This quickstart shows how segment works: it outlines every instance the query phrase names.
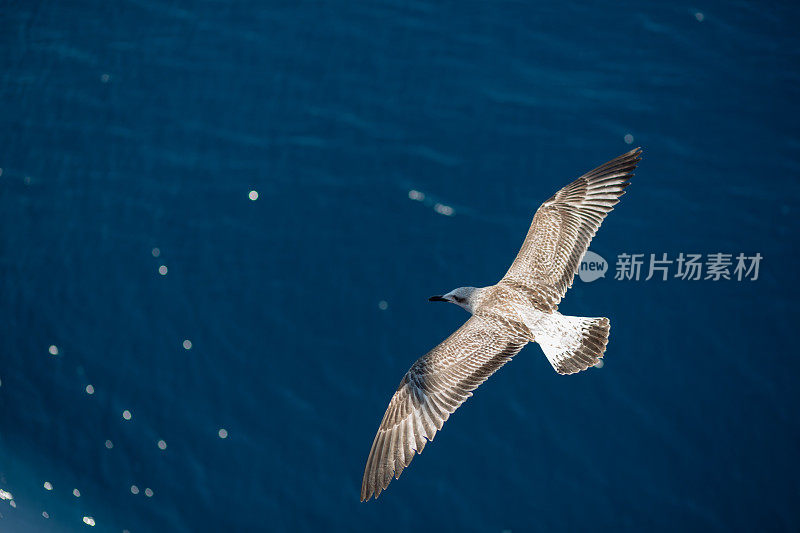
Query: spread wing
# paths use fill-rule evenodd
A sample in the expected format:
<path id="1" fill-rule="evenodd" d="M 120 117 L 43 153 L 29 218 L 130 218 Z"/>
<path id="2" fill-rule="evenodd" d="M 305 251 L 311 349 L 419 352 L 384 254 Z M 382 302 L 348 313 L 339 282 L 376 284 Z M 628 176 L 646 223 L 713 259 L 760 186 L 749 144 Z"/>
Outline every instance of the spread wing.
<path id="1" fill-rule="evenodd" d="M 610 161 L 580 177 L 560 190 L 538 208 L 520 251 L 503 279 L 507 283 L 521 285 L 539 296 L 538 300 L 545 311 L 554 311 L 572 283 L 582 257 L 588 249 L 589 244 L 605 217 L 620 200 L 637 164 L 641 159 L 641 149 L 637 148 Z"/>
<path id="2" fill-rule="evenodd" d="M 361 492 L 361 500 L 365 501 L 374 495 L 375 499 L 389 484 L 393 476 L 398 479 L 404 468 L 408 466 L 416 453 L 421 453 L 427 440 L 431 440 L 449 417 L 472 393 L 481 384 L 499 368 L 517 354 L 528 341 L 522 332 L 492 318 L 474 315 L 449 337 L 427 354 L 416 361 L 404 377 L 390 402 L 373 443 L 366 465 Z"/>

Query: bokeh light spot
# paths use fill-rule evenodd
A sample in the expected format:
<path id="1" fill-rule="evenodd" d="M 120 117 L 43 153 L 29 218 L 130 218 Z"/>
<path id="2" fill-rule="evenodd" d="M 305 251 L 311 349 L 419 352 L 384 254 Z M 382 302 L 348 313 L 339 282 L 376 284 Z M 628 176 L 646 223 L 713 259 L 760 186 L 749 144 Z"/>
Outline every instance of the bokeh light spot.
<path id="1" fill-rule="evenodd" d="M 434 204 L 434 210 L 438 213 L 447 216 L 452 216 L 454 213 L 454 209 L 450 206 L 440 203 Z"/>

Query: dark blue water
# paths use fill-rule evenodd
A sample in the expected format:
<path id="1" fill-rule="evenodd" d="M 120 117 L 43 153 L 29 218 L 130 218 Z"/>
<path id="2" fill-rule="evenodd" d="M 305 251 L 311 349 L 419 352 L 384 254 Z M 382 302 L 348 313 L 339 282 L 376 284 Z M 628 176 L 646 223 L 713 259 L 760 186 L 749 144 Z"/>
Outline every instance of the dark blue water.
<path id="1" fill-rule="evenodd" d="M 800 529 L 800 437 L 797 335 L 799 195 L 800 8 L 744 2 L 567 4 L 390 2 L 320 4 L 127 0 L 122 2 L 4 2 L 0 12 L 0 306 L 0 487 L 14 498 L 0 501 L 2 531 L 75 531 L 91 516 L 101 531 L 448 530 L 787 531 Z M 602 227 L 591 248 L 612 263 L 605 280 L 575 284 L 560 308 L 563 314 L 610 317 L 613 329 L 604 368 L 560 377 L 533 344 L 489 380 L 377 502 L 358 503 L 364 463 L 387 402 L 408 366 L 464 321 L 464 311 L 425 299 L 458 286 L 496 283 L 513 259 L 538 204 L 577 175 L 639 144 L 645 156 L 624 200 Z M 618 253 L 762 253 L 757 281 L 615 281 L 612 275 Z M 425 194 L 425 201 L 409 200 L 409 190 Z"/>

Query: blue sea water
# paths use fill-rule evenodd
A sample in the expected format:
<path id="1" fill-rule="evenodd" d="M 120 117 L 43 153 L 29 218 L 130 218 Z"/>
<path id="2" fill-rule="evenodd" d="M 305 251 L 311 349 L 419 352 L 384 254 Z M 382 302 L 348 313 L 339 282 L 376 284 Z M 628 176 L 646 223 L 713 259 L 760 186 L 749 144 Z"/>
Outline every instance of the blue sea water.
<path id="1" fill-rule="evenodd" d="M 0 13 L 0 479 L 1 531 L 80 531 L 90 516 L 99 531 L 582 531 L 797 531 L 800 527 L 800 452 L 797 253 L 800 203 L 800 46 L 797 5 L 748 2 L 655 3 L 401 2 L 189 2 L 146 0 L 56 2 L 3 2 Z M 610 317 L 613 327 L 604 367 L 565 377 L 554 373 L 537 345 L 530 345 L 486 383 L 376 502 L 359 503 L 360 482 L 369 448 L 389 398 L 409 365 L 466 320 L 463 310 L 425 300 L 461 285 L 490 285 L 504 275 L 539 204 L 572 178 L 639 144 L 645 155 L 632 184 L 591 245 L 611 266 L 605 279 L 574 285 L 559 309 L 565 314 Z M 615 260 L 620 253 L 667 254 L 673 259 L 680 253 L 763 255 L 757 281 L 614 280 Z"/>

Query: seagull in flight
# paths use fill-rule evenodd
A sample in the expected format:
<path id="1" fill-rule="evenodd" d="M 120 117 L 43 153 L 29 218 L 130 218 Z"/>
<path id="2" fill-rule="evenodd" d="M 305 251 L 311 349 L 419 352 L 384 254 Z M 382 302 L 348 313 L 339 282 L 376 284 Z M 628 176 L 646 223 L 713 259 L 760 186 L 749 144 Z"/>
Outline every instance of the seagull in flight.
<path id="1" fill-rule="evenodd" d="M 620 200 L 641 157 L 641 148 L 636 148 L 585 174 L 560 190 L 539 207 L 517 256 L 504 276 L 497 284 L 486 287 L 461 287 L 428 300 L 454 303 L 473 315 L 456 331 L 411 366 L 390 401 L 368 456 L 361 489 L 361 500 L 366 501 L 387 488 L 393 477 L 397 479 L 416 454 L 420 453 L 453 412 L 488 378 L 530 342 L 537 342 L 558 374 L 574 374 L 596 364 L 605 352 L 610 330 L 610 319 L 564 316 L 556 310 L 571 284 L 589 244 L 605 217 Z"/>

